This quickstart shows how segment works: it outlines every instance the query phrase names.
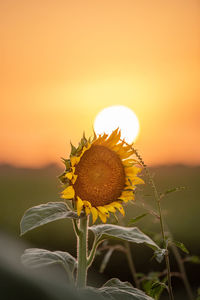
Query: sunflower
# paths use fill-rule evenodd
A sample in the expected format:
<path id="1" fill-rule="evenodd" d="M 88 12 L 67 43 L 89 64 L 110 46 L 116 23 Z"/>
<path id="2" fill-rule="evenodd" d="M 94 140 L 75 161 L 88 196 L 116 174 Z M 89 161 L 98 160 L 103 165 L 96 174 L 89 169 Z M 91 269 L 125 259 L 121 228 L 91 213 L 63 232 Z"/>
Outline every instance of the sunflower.
<path id="1" fill-rule="evenodd" d="M 134 192 L 137 184 L 142 184 L 145 182 L 137 175 L 141 172 L 141 168 L 136 160 L 130 157 L 135 153 L 131 146 L 120 139 L 121 133 L 117 128 L 109 137 L 106 133 L 97 137 L 95 133 L 93 139 L 88 140 L 83 136 L 77 149 L 72 145 L 72 149 L 70 159 L 64 160 L 66 168 L 65 172 L 60 177 L 65 187 L 62 193 L 62 198 L 70 200 L 74 200 L 76 210 L 79 217 L 83 209 L 87 215 L 92 214 L 93 224 L 98 217 L 105 223 L 108 217 L 117 210 L 123 215 L 125 214 L 122 204 L 132 200 L 134 200 Z"/>

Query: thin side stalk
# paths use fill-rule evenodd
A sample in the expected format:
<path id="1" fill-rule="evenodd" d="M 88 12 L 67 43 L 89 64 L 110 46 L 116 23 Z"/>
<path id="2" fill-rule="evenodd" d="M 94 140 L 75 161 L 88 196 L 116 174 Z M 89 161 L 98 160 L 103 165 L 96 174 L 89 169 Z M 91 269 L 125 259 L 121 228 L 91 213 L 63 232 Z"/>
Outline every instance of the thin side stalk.
<path id="1" fill-rule="evenodd" d="M 150 184 L 151 184 L 155 199 L 156 203 L 157 203 L 159 215 L 161 230 L 163 241 L 164 246 L 166 247 L 166 241 L 164 229 L 164 225 L 162 216 L 162 212 L 160 202 L 160 197 L 152 177 L 149 171 L 149 170 L 143 161 L 141 157 L 138 153 L 136 149 L 132 148 L 134 150 L 135 154 L 139 160 L 145 171 L 149 179 Z M 168 289 L 170 300 L 174 300 L 173 292 L 172 289 L 171 278 L 170 267 L 168 250 L 166 248 L 165 259 L 167 271 L 168 287 Z"/>
<path id="2" fill-rule="evenodd" d="M 194 298 L 191 287 L 190 286 L 185 269 L 184 263 L 179 252 L 177 248 L 173 243 L 171 246 L 171 248 L 178 264 L 181 275 L 181 277 L 185 286 L 186 292 L 187 290 L 188 298 L 191 300 L 195 299 Z"/>
<path id="3" fill-rule="evenodd" d="M 129 266 L 133 279 L 134 282 L 136 287 L 137 288 L 138 288 L 139 290 L 140 286 L 139 280 L 138 280 L 136 271 L 132 256 L 129 242 L 125 241 L 127 242 L 124 242 L 124 244 L 126 248 L 126 254 Z"/>
<path id="4" fill-rule="evenodd" d="M 88 224 L 88 219 L 86 216 L 80 219 L 79 228 L 79 234 L 77 237 L 77 252 L 78 260 L 77 279 L 77 287 L 79 288 L 83 288 L 86 286 L 87 278 L 87 244 Z"/>

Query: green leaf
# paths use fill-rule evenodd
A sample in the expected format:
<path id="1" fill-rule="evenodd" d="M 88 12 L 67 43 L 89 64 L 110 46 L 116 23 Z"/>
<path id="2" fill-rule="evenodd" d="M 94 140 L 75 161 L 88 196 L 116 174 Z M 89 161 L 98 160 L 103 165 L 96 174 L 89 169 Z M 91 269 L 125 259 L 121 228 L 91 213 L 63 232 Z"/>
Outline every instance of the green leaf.
<path id="1" fill-rule="evenodd" d="M 71 280 L 72 278 L 72 274 L 74 271 L 77 263 L 75 258 L 67 252 L 60 251 L 56 251 L 52 252 L 44 249 L 32 248 L 28 249 L 27 248 L 21 258 L 22 263 L 26 266 L 30 268 L 38 268 L 54 264 L 61 264 L 64 268 L 68 275 Z"/>
<path id="2" fill-rule="evenodd" d="M 148 215 L 148 213 L 144 213 L 146 214 L 143 214 L 131 219 L 129 222 L 129 226 L 130 225 L 137 222 L 141 219 L 147 215 Z"/>
<path id="3" fill-rule="evenodd" d="M 185 189 L 186 188 L 182 186 L 180 187 L 176 187 L 168 190 L 163 193 L 165 194 L 169 194 L 170 193 L 177 192 L 181 191 Z"/>
<path id="4" fill-rule="evenodd" d="M 117 278 L 113 278 L 104 284 L 101 288 L 97 289 L 92 288 L 100 295 L 106 298 L 103 299 L 118 300 L 152 300 L 154 299 L 148 296 L 142 291 L 133 287 L 129 282 L 122 282 L 118 279 Z"/>
<path id="5" fill-rule="evenodd" d="M 46 204 L 42 204 L 31 208 L 27 210 L 22 218 L 20 225 L 21 233 L 21 235 L 33 229 L 53 221 L 66 218 L 74 219 L 78 219 L 78 215 L 74 212 L 69 210 L 64 202 L 50 202 Z"/>
<path id="6" fill-rule="evenodd" d="M 144 243 L 148 245 L 150 247 L 155 250 L 160 249 L 158 245 L 155 242 L 142 232 L 136 227 L 124 227 L 116 225 L 110 224 L 102 224 L 98 225 L 89 227 L 89 231 L 90 229 L 95 235 L 99 241 L 108 238 L 115 238 L 121 240 L 141 244 L 139 243 Z"/>
<path id="7" fill-rule="evenodd" d="M 182 242 L 174 241 L 173 239 L 172 243 L 173 243 L 184 252 L 188 254 L 189 254 L 189 251 L 188 250 Z"/>
<path id="8" fill-rule="evenodd" d="M 157 282 L 152 283 L 151 289 L 149 295 L 153 297 L 153 299 L 157 300 L 159 299 L 161 295 L 165 288 L 166 290 L 167 288 L 167 287 L 165 283 L 159 281 L 155 281 Z"/>
<path id="9" fill-rule="evenodd" d="M 188 262 L 190 262 L 196 264 L 200 264 L 200 257 L 198 256 L 193 255 L 195 256 L 190 256 L 186 257 L 185 261 Z"/>

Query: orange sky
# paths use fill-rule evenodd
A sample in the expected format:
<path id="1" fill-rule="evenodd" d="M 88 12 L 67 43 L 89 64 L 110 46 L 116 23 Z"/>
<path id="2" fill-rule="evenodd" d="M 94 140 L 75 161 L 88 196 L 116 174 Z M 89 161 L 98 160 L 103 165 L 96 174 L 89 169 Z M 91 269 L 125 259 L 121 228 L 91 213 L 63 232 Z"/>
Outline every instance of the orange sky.
<path id="1" fill-rule="evenodd" d="M 0 70 L 1 99 L 0 120 L 1 124 L 0 139 L 0 161 L 22 166 L 38 166 L 51 162 L 59 162 L 61 156 L 68 156 L 70 139 L 76 144 L 84 129 L 88 137 L 92 132 L 92 125 L 96 114 L 105 107 L 116 104 L 125 105 L 134 110 L 140 121 L 141 129 L 136 144 L 147 164 L 176 163 L 200 164 L 200 154 L 199 132 L 200 126 L 200 70 L 200 2 L 192 0 L 139 0 L 68 1 L 38 0 L 8 0 L 0 2 L 1 65 Z"/>

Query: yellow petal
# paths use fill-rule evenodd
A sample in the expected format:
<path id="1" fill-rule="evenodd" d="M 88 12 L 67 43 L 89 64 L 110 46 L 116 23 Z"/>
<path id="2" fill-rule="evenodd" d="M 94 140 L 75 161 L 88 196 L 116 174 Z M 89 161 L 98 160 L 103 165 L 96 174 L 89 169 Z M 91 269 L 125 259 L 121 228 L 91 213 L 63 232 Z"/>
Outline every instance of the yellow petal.
<path id="1" fill-rule="evenodd" d="M 112 205 L 113 203 L 114 207 L 116 207 L 123 216 L 125 215 L 125 212 L 122 206 L 119 202 L 113 202 Z"/>
<path id="2" fill-rule="evenodd" d="M 105 142 L 106 139 L 108 135 L 104 133 L 103 135 L 99 135 L 99 136 L 93 143 L 93 144 L 98 145 L 100 145 Z"/>
<path id="3" fill-rule="evenodd" d="M 138 177 L 136 177 L 133 179 L 132 180 L 133 185 L 141 184 L 145 184 L 145 183 L 142 178 Z"/>
<path id="4" fill-rule="evenodd" d="M 122 150 L 118 152 L 118 156 L 119 155 L 121 159 L 125 159 L 131 156 L 134 152 L 133 151 L 129 151 L 127 152 L 123 150 Z"/>
<path id="5" fill-rule="evenodd" d="M 136 164 L 140 164 L 139 163 L 137 160 L 133 159 L 127 159 L 123 161 L 123 166 L 126 167 L 132 167 Z"/>
<path id="6" fill-rule="evenodd" d="M 135 167 L 129 167 L 125 169 L 125 175 L 130 177 L 135 176 L 142 171 L 142 169 L 138 167 L 137 167 L 133 166 Z"/>
<path id="7" fill-rule="evenodd" d="M 94 224 L 98 216 L 98 212 L 96 208 L 95 207 L 91 207 L 91 210 L 93 222 Z"/>
<path id="8" fill-rule="evenodd" d="M 72 180 L 71 181 L 73 185 L 76 181 L 77 177 L 78 176 L 74 174 Z"/>
<path id="9" fill-rule="evenodd" d="M 113 204 L 111 202 L 110 204 L 103 206 L 110 212 L 115 213 L 116 211 L 115 207 L 111 205 Z"/>
<path id="10" fill-rule="evenodd" d="M 81 211 L 84 204 L 80 197 L 78 195 L 77 198 L 77 202 L 76 200 L 77 209 L 77 213 L 79 217 L 81 212 Z"/>
<path id="11" fill-rule="evenodd" d="M 73 199 L 75 195 L 75 192 L 73 187 L 72 186 L 68 186 L 62 193 L 62 195 L 63 193 L 62 198 L 67 199 Z"/>
<path id="12" fill-rule="evenodd" d="M 130 185 L 130 182 L 129 185 L 124 188 L 124 191 L 130 190 L 133 191 L 137 188 L 134 186 Z"/>
<path id="13" fill-rule="evenodd" d="M 125 203 L 129 201 L 134 200 L 134 195 L 132 191 L 123 191 L 120 197 L 118 198 L 124 201 Z"/>
<path id="14" fill-rule="evenodd" d="M 90 214 L 91 210 L 89 207 L 85 206 L 85 211 L 87 216 Z"/>
<path id="15" fill-rule="evenodd" d="M 102 213 L 99 211 L 98 210 L 98 214 L 102 222 L 105 223 L 107 219 L 106 215 Z"/>
<path id="16" fill-rule="evenodd" d="M 120 139 L 121 133 L 119 130 L 119 128 L 117 128 L 117 129 L 113 131 L 111 135 L 109 136 L 107 140 L 106 139 L 104 143 L 103 141 L 103 145 L 107 146 L 111 146 L 112 148 L 112 146 L 117 144 L 118 143 Z"/>
<path id="17" fill-rule="evenodd" d="M 80 162 L 80 157 L 74 156 L 73 155 L 70 159 L 71 163 L 72 168 L 73 167 L 77 164 L 78 164 L 79 160 Z"/>
<path id="18" fill-rule="evenodd" d="M 84 206 L 87 207 L 91 208 L 92 207 L 90 202 L 85 200 L 83 200 Z"/>
<path id="19" fill-rule="evenodd" d="M 107 209 L 106 208 L 102 206 L 98 206 L 97 209 L 103 214 L 107 215 L 109 218 L 109 213 Z"/>
<path id="20" fill-rule="evenodd" d="M 69 178 L 67 179 L 71 180 L 73 176 L 73 173 L 71 172 L 69 172 L 65 174 L 65 178 Z"/>

